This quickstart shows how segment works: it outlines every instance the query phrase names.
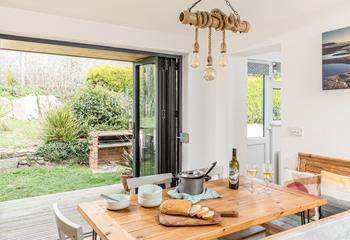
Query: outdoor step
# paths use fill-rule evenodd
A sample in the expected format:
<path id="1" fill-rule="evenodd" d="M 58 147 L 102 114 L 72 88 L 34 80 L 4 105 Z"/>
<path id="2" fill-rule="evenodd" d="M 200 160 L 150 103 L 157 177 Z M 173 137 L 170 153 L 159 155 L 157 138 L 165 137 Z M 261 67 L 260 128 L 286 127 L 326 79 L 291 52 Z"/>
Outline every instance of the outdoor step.
<path id="1" fill-rule="evenodd" d="M 17 157 L 23 157 L 32 156 L 35 154 L 36 150 L 36 149 L 31 148 L 19 149 L 5 148 L 1 148 L 0 151 L 0 159 L 7 159 Z"/>
<path id="2" fill-rule="evenodd" d="M 31 156 L 35 154 L 36 150 L 31 148 L 27 148 L 29 149 L 21 149 L 16 151 L 15 153 L 15 157 L 18 157 Z"/>
<path id="3" fill-rule="evenodd" d="M 13 158 L 15 155 L 15 150 L 13 149 L 0 149 L 0 159 L 4 159 Z"/>

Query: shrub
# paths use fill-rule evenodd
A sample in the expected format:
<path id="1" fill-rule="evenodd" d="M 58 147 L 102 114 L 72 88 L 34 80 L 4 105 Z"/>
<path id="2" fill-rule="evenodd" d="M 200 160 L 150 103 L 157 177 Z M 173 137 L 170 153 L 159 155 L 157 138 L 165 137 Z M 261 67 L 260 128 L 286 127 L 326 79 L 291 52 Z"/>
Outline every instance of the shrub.
<path id="1" fill-rule="evenodd" d="M 16 84 L 16 80 L 12 71 L 11 70 L 7 70 L 6 74 L 5 75 L 5 80 L 6 84 L 10 86 L 14 86 Z"/>
<path id="2" fill-rule="evenodd" d="M 11 100 L 14 99 L 26 96 L 30 94 L 41 95 L 52 95 L 52 92 L 41 87 L 32 85 L 30 86 L 25 86 L 19 85 L 17 84 L 12 86 L 5 84 L 0 84 L 0 95 L 1 97 L 5 97 Z"/>
<path id="3" fill-rule="evenodd" d="M 131 97 L 132 95 L 132 89 L 133 73 L 131 67 L 124 67 L 108 65 L 102 65 L 100 66 L 92 67 L 87 74 L 86 82 L 95 86 L 100 85 L 106 87 L 110 90 L 118 92 L 124 91 L 124 89 L 128 89 Z"/>
<path id="4" fill-rule="evenodd" d="M 77 96 L 74 100 L 72 105 L 74 113 L 78 120 L 84 127 L 85 131 L 102 130 L 113 130 L 128 129 L 128 120 L 129 118 L 127 110 L 127 102 L 123 96 L 113 91 L 107 90 L 100 86 L 94 87 L 88 87 L 83 89 Z"/>
<path id="5" fill-rule="evenodd" d="M 47 143 L 39 147 L 36 152 L 35 155 L 39 157 L 42 157 L 50 161 L 55 162 L 61 163 L 65 161 L 72 161 L 72 162 L 85 165 L 88 164 L 88 154 L 89 148 L 88 141 L 82 141 L 80 142 L 69 143 L 57 142 L 53 142 Z"/>
<path id="6" fill-rule="evenodd" d="M 69 105 L 65 105 L 54 109 L 48 112 L 45 118 L 44 127 L 44 134 L 46 142 L 60 142 L 67 143 L 76 141 L 78 139 L 80 131 L 80 127 L 78 122 L 74 116 Z"/>

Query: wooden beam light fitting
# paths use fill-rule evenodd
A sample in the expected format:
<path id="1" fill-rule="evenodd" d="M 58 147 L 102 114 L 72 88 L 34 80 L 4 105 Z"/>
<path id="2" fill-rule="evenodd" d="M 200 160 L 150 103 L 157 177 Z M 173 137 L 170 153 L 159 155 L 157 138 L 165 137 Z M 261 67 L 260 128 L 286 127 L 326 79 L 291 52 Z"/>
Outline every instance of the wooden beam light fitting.
<path id="1" fill-rule="evenodd" d="M 187 10 L 182 11 L 179 16 L 180 23 L 192 25 L 196 27 L 205 28 L 213 28 L 217 30 L 228 30 L 233 32 L 248 33 L 250 29 L 250 24 L 248 21 L 244 21 L 240 20 L 240 17 L 232 13 L 228 16 L 218 9 L 214 9 L 210 12 L 204 11 L 191 12 Z"/>

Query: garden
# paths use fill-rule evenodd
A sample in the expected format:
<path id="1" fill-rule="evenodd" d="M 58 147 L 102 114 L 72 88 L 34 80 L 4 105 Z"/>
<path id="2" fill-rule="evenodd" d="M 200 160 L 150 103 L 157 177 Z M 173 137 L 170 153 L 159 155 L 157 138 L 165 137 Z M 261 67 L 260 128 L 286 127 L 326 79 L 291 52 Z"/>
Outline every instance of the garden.
<path id="1" fill-rule="evenodd" d="M 262 75 L 254 74 L 249 74 L 247 86 L 248 90 L 247 101 L 247 111 L 248 133 L 248 137 L 259 137 L 263 136 L 264 112 L 264 78 Z M 272 91 L 272 121 L 281 121 L 281 89 L 274 88 Z M 274 79 L 275 82 L 281 82 L 281 75 L 279 72 L 275 74 Z"/>
<path id="2" fill-rule="evenodd" d="M 129 129 L 129 122 L 131 117 L 132 87 L 132 66 L 97 65 L 88 69 L 83 80 L 71 94 L 63 96 L 59 91 L 35 85 L 26 86 L 20 83 L 9 69 L 0 82 L 0 201 L 9 200 L 93 187 L 117 183 L 120 181 L 120 172 L 128 167 L 119 167 L 118 172 L 94 173 L 88 168 L 89 158 L 89 134 L 94 131 L 117 130 Z M 23 102 L 33 102 L 39 109 L 28 113 L 28 107 L 17 108 L 23 111 L 16 111 L 14 106 L 19 106 Z"/>

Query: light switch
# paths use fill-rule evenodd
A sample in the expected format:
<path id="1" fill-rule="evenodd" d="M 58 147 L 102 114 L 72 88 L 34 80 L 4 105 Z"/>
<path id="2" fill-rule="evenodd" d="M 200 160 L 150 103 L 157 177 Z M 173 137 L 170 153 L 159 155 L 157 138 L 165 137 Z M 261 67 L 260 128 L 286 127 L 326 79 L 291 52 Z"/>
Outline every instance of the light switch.
<path id="1" fill-rule="evenodd" d="M 304 130 L 303 132 L 303 128 L 297 127 L 292 127 L 287 130 L 289 130 L 289 134 L 292 136 L 303 136 Z"/>

